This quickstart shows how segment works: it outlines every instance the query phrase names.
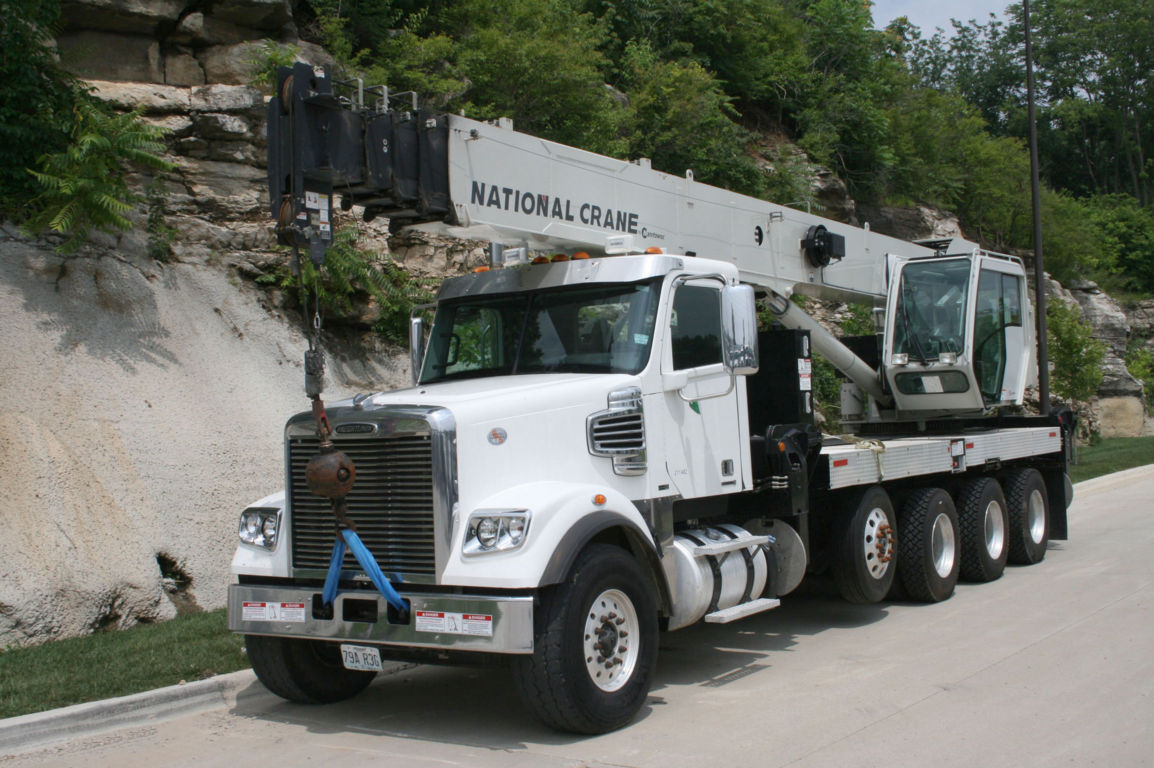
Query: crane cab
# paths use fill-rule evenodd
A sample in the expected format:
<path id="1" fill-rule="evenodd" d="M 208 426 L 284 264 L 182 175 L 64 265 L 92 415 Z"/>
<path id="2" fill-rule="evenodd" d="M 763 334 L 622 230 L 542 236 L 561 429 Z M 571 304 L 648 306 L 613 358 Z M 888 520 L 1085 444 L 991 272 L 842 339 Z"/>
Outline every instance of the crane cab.
<path id="1" fill-rule="evenodd" d="M 883 346 L 884 375 L 898 412 L 923 417 L 944 413 L 984 412 L 996 407 L 1022 404 L 1026 388 L 1036 383 L 1034 324 L 1027 295 L 1024 265 L 1019 259 L 978 251 L 968 254 L 893 261 L 891 265 Z"/>

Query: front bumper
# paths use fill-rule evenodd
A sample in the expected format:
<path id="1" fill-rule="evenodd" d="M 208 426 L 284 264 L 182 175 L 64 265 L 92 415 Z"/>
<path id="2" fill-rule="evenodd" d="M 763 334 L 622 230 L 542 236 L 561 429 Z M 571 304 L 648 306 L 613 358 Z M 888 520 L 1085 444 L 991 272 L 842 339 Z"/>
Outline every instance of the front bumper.
<path id="1" fill-rule="evenodd" d="M 533 651 L 533 597 L 504 597 L 495 596 L 415 594 L 400 592 L 410 603 L 411 609 L 407 625 L 390 623 L 387 617 L 387 601 L 377 592 L 341 593 L 335 597 L 331 619 L 321 618 L 313 612 L 314 596 L 319 600 L 319 590 L 293 587 L 244 585 L 230 585 L 228 597 L 228 629 L 239 633 L 367 643 L 410 647 L 527 655 Z"/>

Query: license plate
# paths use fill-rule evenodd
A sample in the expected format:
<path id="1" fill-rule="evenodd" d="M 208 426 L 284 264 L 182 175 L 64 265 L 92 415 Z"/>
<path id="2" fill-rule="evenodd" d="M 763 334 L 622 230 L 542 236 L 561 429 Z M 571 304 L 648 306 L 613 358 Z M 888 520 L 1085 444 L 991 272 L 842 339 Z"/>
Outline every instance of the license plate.
<path id="1" fill-rule="evenodd" d="M 343 644 L 340 647 L 343 664 L 346 669 L 364 671 L 382 671 L 382 665 L 379 650 L 374 647 Z"/>

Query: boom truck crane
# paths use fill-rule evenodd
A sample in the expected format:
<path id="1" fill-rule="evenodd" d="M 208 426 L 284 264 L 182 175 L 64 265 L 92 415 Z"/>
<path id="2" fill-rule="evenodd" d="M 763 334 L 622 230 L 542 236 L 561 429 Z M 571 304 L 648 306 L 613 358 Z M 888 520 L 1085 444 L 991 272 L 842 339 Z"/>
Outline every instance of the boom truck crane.
<path id="1" fill-rule="evenodd" d="M 1030 565 L 1044 558 L 1048 539 L 1066 539 L 1072 418 L 1066 410 L 1043 416 L 1014 415 L 1035 375 L 1033 325 L 1022 263 L 963 240 L 911 243 L 653 170 L 646 161 L 624 162 L 515 132 L 508 121 L 484 122 L 395 104 L 385 91 L 369 106 L 360 87 L 346 96 L 322 71 L 300 64 L 282 70 L 269 110 L 270 207 L 282 240 L 320 264 L 331 235 L 333 204 L 389 218 L 390 225 L 492 241 L 492 265 L 443 282 L 430 328 L 415 314 L 411 327 L 413 387 L 323 405 L 316 349 L 306 354 L 306 388 L 315 406 L 285 424 L 286 488 L 242 511 L 227 612 L 263 684 L 288 700 L 318 703 L 353 697 L 369 684 L 383 659 L 506 664 L 529 711 L 557 729 L 596 734 L 626 725 L 645 701 L 656 662 L 658 635 L 700 622 L 728 623 L 774 608 L 810 574 L 826 572 L 850 602 L 876 602 L 894 594 L 929 603 L 949 598 L 959 578 L 981 582 L 1000 578 L 1007 561 Z M 789 299 L 796 294 L 881 304 L 875 336 L 838 340 Z M 811 344 L 843 373 L 843 414 L 853 434 L 826 437 L 814 426 Z M 758 332 L 755 299 L 764 299 L 779 329 Z"/>

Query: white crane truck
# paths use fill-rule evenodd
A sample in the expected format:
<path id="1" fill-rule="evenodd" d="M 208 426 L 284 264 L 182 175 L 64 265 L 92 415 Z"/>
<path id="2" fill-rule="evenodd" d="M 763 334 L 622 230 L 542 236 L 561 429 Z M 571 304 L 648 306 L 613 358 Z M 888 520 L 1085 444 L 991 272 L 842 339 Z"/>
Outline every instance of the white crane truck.
<path id="1" fill-rule="evenodd" d="M 365 395 L 289 419 L 285 429 L 286 489 L 243 510 L 229 596 L 229 627 L 243 634 L 256 675 L 275 693 L 298 702 L 332 702 L 365 689 L 384 659 L 507 664 L 529 710 L 554 728 L 595 734 L 626 725 L 643 704 L 654 672 L 659 634 L 703 621 L 726 623 L 773 608 L 810 573 L 829 573 L 844 598 L 858 602 L 948 599 L 957 580 L 999 579 L 1007 562 L 1030 564 L 1043 559 L 1049 538 L 1066 538 L 1070 414 L 1020 415 L 1024 393 L 1036 375 L 1034 332 L 1022 263 L 963 241 L 910 243 L 661 172 L 517 133 L 506 120 L 493 124 L 412 109 L 364 106 L 364 94 L 339 99 L 326 75 L 300 64 L 284 71 L 269 110 L 271 203 L 283 238 L 319 259 L 330 236 L 333 195 L 402 226 L 492 241 L 493 265 L 443 281 L 430 329 L 413 319 L 413 388 Z M 794 294 L 884 304 L 875 336 L 836 340 L 789 298 Z M 810 343 L 844 373 L 842 406 L 853 435 L 824 436 L 814 427 Z M 310 458 L 335 446 L 355 469 L 355 479 L 327 498 L 313 493 Z M 332 556 L 334 539 L 353 529 L 381 572 L 341 548 Z M 780 329 L 757 331 L 757 297 L 763 298 Z"/>

